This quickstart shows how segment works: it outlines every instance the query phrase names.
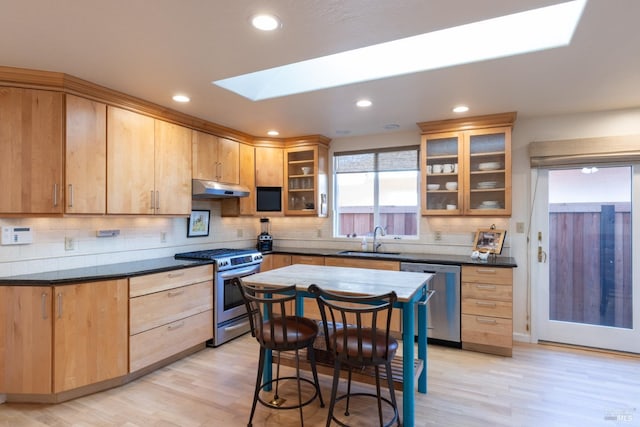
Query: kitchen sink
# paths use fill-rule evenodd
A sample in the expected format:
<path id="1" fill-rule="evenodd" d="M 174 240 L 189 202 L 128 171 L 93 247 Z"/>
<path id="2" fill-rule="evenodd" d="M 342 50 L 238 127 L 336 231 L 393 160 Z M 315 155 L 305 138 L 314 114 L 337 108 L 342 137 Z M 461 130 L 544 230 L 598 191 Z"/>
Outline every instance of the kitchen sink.
<path id="1" fill-rule="evenodd" d="M 393 255 L 400 255 L 400 253 L 398 252 L 385 252 L 361 251 L 357 251 L 348 250 L 344 251 L 338 252 L 338 255 L 353 256 L 362 256 L 367 257 L 376 256 L 383 257 Z"/>

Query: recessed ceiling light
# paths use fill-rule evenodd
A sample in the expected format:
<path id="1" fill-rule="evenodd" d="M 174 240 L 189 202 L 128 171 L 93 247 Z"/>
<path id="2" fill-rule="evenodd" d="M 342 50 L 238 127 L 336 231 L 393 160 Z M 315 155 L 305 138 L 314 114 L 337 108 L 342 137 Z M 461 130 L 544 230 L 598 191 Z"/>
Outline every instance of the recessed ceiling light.
<path id="1" fill-rule="evenodd" d="M 356 102 L 356 105 L 361 108 L 371 107 L 372 103 L 370 100 L 366 99 L 361 99 Z"/>
<path id="2" fill-rule="evenodd" d="M 279 134 L 279 132 L 275 130 L 270 130 L 266 133 L 270 136 L 278 136 Z"/>
<path id="3" fill-rule="evenodd" d="M 188 96 L 184 95 L 174 95 L 172 99 L 177 102 L 184 103 L 189 102 L 190 100 L 190 98 Z"/>
<path id="4" fill-rule="evenodd" d="M 382 127 L 386 130 L 392 130 L 397 129 L 401 126 L 400 125 L 393 123 L 391 124 L 387 124 Z"/>
<path id="5" fill-rule="evenodd" d="M 257 29 L 264 31 L 272 31 L 282 26 L 279 20 L 276 16 L 268 14 L 257 14 L 252 17 L 251 20 L 252 25 Z"/>
<path id="6" fill-rule="evenodd" d="M 469 107 L 464 105 L 462 105 L 454 107 L 452 111 L 456 113 L 463 113 L 469 111 Z"/>
<path id="7" fill-rule="evenodd" d="M 347 135 L 351 133 L 351 131 L 349 130 L 336 130 L 336 134 L 339 135 Z"/>
<path id="8" fill-rule="evenodd" d="M 348 51 L 325 56 L 215 81 L 212 83 L 254 101 L 273 98 L 366 81 L 471 63 L 564 46 L 570 43 L 587 0 L 573 0 L 549 6 L 489 19 Z"/>

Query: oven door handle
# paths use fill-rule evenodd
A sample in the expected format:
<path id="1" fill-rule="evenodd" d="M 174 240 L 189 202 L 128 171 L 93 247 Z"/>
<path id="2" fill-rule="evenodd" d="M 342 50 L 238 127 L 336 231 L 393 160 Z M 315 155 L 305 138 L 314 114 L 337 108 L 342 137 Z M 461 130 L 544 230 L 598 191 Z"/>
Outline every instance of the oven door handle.
<path id="1" fill-rule="evenodd" d="M 230 278 L 247 276 L 251 274 L 258 273 L 260 269 L 260 264 L 256 264 L 250 266 L 233 269 L 228 270 L 224 271 L 218 273 L 219 278 L 223 280 Z"/>

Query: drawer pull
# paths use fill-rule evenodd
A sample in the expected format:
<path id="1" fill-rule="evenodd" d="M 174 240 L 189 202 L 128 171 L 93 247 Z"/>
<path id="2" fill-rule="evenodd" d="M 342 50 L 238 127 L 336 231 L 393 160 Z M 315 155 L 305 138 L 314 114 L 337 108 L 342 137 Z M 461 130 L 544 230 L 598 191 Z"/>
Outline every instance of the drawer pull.
<path id="1" fill-rule="evenodd" d="M 482 290 L 494 290 L 496 289 L 496 285 L 480 284 L 476 284 L 476 288 Z"/>
<path id="2" fill-rule="evenodd" d="M 169 291 L 167 295 L 169 296 L 167 297 L 173 297 L 178 296 L 184 293 L 184 290 L 179 290 L 177 291 Z"/>
<path id="3" fill-rule="evenodd" d="M 496 269 L 479 268 L 475 271 L 479 274 L 496 274 Z"/>
<path id="4" fill-rule="evenodd" d="M 494 319 L 482 317 L 476 317 L 476 321 L 479 323 L 488 324 L 497 324 L 497 321 Z"/>
<path id="5" fill-rule="evenodd" d="M 178 329 L 184 326 L 185 322 L 183 321 L 180 322 L 175 324 L 169 325 L 167 329 L 170 331 L 173 330 Z"/>
<path id="6" fill-rule="evenodd" d="M 168 278 L 173 278 L 180 277 L 184 276 L 184 272 L 181 272 L 177 273 L 170 273 L 168 274 Z"/>
<path id="7" fill-rule="evenodd" d="M 42 319 L 47 319 L 46 300 L 47 302 L 47 293 L 43 292 L 41 295 L 41 305 Z"/>
<path id="8" fill-rule="evenodd" d="M 483 301 L 476 301 L 476 305 L 479 306 L 486 307 L 490 307 L 494 308 L 496 307 L 496 303 Z"/>

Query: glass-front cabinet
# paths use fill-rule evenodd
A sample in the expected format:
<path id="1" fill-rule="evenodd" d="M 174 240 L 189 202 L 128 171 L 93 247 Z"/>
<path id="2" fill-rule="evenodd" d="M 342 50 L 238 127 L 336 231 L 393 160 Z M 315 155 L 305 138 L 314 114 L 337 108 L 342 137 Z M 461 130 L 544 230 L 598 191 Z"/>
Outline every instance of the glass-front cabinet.
<path id="1" fill-rule="evenodd" d="M 328 205 L 327 200 L 327 163 L 328 151 L 326 146 L 320 145 L 312 145 L 285 149 L 284 173 L 285 177 L 285 192 L 284 197 L 285 215 L 300 215 L 327 216 Z"/>
<path id="2" fill-rule="evenodd" d="M 421 146 L 422 196 L 422 214 L 446 216 L 463 215 L 511 216 L 511 126 L 515 118 L 515 112 L 457 120 L 418 123 L 423 131 Z"/>

